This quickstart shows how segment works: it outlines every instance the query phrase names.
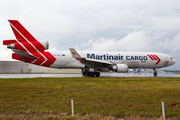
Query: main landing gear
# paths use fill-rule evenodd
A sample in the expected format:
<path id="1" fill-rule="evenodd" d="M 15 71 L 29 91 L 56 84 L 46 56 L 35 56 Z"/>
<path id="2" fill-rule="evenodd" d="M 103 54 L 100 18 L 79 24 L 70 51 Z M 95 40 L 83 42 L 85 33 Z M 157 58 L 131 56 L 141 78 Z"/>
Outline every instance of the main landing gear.
<path id="1" fill-rule="evenodd" d="M 157 75 L 157 73 L 156 69 L 152 69 L 154 70 L 154 77 L 158 76 Z"/>
<path id="2" fill-rule="evenodd" d="M 96 77 L 94 76 L 99 77 L 100 76 L 100 72 L 93 72 L 85 71 L 81 74 L 83 74 L 83 76 L 90 77 Z"/>

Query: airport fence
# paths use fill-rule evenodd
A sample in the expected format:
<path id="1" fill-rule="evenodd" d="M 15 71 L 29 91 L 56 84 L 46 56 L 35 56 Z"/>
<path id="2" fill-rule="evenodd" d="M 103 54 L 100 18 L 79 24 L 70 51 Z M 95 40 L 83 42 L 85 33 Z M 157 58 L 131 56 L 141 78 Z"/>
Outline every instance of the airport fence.
<path id="1" fill-rule="evenodd" d="M 85 104 L 83 105 L 77 105 L 75 100 L 75 102 L 74 103 L 72 99 L 71 102 L 71 108 L 72 116 L 74 116 L 74 114 L 78 114 L 82 112 L 79 111 L 84 111 L 84 114 L 92 113 L 93 111 L 93 110 L 97 110 L 95 112 L 102 114 L 108 114 L 112 112 L 113 111 L 116 111 L 116 115 L 120 115 L 118 116 L 125 115 L 132 115 L 132 113 L 129 111 L 134 111 L 133 113 L 133 115 L 148 116 L 162 116 L 163 120 L 165 120 L 165 117 L 180 117 L 179 113 L 180 109 L 180 103 L 174 102 L 170 103 L 164 102 L 144 102 L 119 102 L 119 105 L 118 103 L 116 109 L 114 109 L 112 110 L 110 106 L 112 105 L 107 105 L 105 102 L 99 106 L 98 104 L 91 106 L 91 108 L 87 108 Z M 138 110 L 134 110 L 134 105 L 138 105 L 139 107 L 139 109 Z M 127 104 L 125 105 L 120 105 L 122 104 Z M 86 110 L 87 112 L 87 113 L 85 112 Z M 108 108 L 106 107 L 109 106 Z"/>

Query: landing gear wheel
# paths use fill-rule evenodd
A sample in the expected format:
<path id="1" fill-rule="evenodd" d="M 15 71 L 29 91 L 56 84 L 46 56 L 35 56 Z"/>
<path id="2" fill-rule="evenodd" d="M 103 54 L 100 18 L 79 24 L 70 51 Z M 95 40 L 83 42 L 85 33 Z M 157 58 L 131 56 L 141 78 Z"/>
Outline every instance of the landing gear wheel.
<path id="1" fill-rule="evenodd" d="M 157 73 L 156 69 L 152 69 L 154 70 L 154 77 L 158 76 L 157 75 Z"/>
<path id="2" fill-rule="evenodd" d="M 86 76 L 86 72 L 81 73 L 84 75 L 82 76 Z"/>
<path id="3" fill-rule="evenodd" d="M 100 72 L 92 72 L 84 71 L 82 74 L 83 76 L 88 77 L 96 77 L 94 76 L 99 77 L 100 76 Z"/>
<path id="4" fill-rule="evenodd" d="M 100 72 L 95 72 L 96 77 L 99 77 L 100 76 Z"/>
<path id="5" fill-rule="evenodd" d="M 85 76 L 88 76 L 89 74 L 90 73 L 86 71 L 82 73 L 84 77 Z"/>
<path id="6" fill-rule="evenodd" d="M 154 74 L 155 78 L 157 76 L 157 72 L 155 70 Z"/>
<path id="7" fill-rule="evenodd" d="M 94 72 L 90 72 L 90 77 L 94 77 Z"/>

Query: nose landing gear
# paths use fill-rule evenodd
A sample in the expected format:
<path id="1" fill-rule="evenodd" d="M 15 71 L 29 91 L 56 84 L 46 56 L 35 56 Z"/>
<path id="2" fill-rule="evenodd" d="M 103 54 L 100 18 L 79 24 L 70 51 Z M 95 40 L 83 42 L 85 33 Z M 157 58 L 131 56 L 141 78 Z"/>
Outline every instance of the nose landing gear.
<path id="1" fill-rule="evenodd" d="M 157 76 L 157 72 L 155 68 L 153 69 L 154 71 L 154 77 L 156 77 Z"/>

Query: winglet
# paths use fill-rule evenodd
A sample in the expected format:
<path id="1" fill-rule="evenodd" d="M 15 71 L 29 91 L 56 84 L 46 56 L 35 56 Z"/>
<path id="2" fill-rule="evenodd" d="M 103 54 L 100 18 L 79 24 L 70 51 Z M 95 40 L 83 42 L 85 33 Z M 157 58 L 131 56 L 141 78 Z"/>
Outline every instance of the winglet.
<path id="1" fill-rule="evenodd" d="M 81 57 L 74 48 L 69 48 L 69 49 L 71 53 L 72 57 L 78 59 L 80 61 L 82 58 Z"/>

